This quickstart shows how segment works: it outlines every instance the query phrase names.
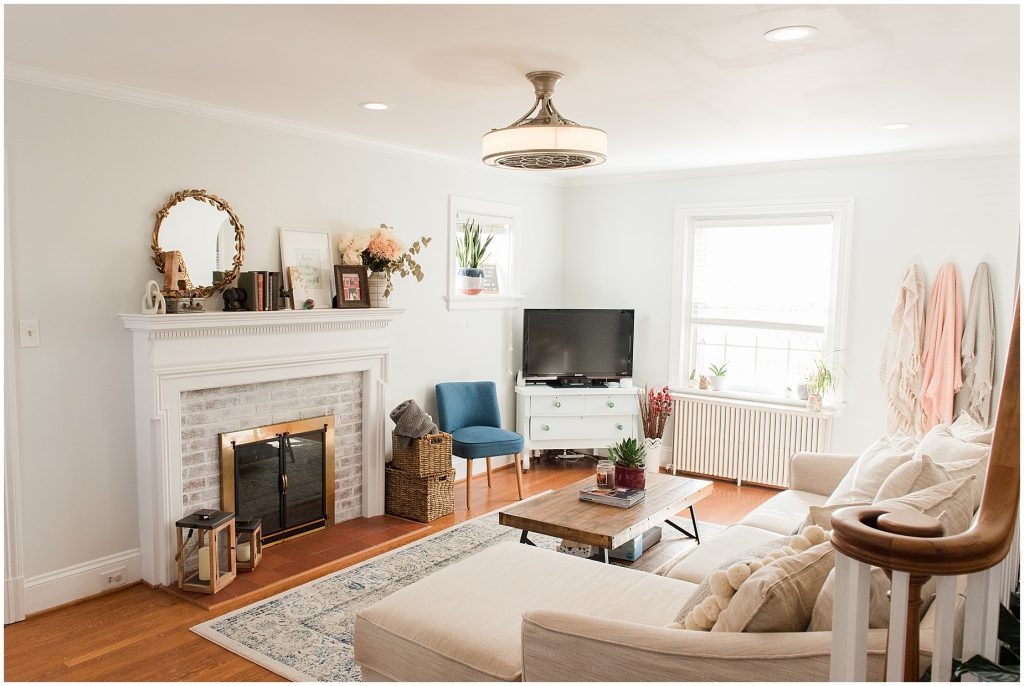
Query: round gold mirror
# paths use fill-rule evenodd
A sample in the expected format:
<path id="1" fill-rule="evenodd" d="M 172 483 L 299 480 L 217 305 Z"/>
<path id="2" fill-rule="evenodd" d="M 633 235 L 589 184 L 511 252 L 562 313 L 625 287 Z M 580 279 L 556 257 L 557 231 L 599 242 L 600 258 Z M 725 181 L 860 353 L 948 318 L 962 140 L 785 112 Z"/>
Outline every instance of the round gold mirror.
<path id="1" fill-rule="evenodd" d="M 164 291 L 198 291 L 204 298 L 222 290 L 236 278 L 242 265 L 244 253 L 244 227 L 226 200 L 200 189 L 179 191 L 173 194 L 165 205 L 157 212 L 152 237 L 153 260 L 159 271 L 165 274 Z"/>

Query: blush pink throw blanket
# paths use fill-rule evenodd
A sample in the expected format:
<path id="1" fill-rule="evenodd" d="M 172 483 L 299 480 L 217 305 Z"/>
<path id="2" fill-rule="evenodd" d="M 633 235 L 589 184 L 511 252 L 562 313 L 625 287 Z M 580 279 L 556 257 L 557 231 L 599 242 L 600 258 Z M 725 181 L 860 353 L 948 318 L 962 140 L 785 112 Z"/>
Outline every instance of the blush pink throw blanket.
<path id="1" fill-rule="evenodd" d="M 951 422 L 955 395 L 961 387 L 961 342 L 963 331 L 963 306 L 956 268 L 952 263 L 947 263 L 940 269 L 932 289 L 927 313 L 922 361 L 923 367 L 921 401 L 921 432 L 926 432 L 940 422 Z"/>

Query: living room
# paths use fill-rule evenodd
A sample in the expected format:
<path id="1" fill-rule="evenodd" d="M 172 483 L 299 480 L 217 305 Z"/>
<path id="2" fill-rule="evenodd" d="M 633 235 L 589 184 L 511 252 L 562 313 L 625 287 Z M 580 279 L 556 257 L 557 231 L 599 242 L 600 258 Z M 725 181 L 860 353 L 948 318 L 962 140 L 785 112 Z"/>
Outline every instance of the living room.
<path id="1" fill-rule="evenodd" d="M 974 654 L 999 662 L 995 618 L 1016 584 L 1017 422 L 1016 296 L 1020 272 L 1019 13 L 1017 5 L 376 5 L 9 5 L 5 7 L 5 677 L 14 680 L 834 680 L 931 675 L 946 681 Z M 789 627 L 726 629 L 740 594 L 726 572 L 756 580 L 795 562 L 768 561 L 766 546 L 794 559 L 825 546 L 811 597 Z M 279 505 L 309 445 L 316 451 L 319 513 L 296 527 L 242 516 L 240 464 L 275 464 L 270 495 Z M 580 506 L 577 484 L 609 473 L 629 483 L 627 450 L 639 451 L 645 501 L 622 511 L 596 503 L 590 528 L 553 518 Z M 900 503 L 921 516 L 889 526 L 872 506 L 925 491 L 946 493 L 941 504 Z M 212 216 L 215 250 L 194 258 L 180 235 L 198 225 L 189 208 Z M 470 440 L 455 417 L 468 406 L 487 431 Z M 354 600 L 336 595 L 373 577 L 388 584 Z M 269 629 L 258 620 L 275 606 L 298 615 Z M 971 553 L 961 566 L 937 564 L 953 548 Z M 57 287 L 49 278 L 74 271 L 82 281 Z M 397 434 L 400 414 L 423 431 Z M 456 647 L 432 626 L 458 630 Z"/>

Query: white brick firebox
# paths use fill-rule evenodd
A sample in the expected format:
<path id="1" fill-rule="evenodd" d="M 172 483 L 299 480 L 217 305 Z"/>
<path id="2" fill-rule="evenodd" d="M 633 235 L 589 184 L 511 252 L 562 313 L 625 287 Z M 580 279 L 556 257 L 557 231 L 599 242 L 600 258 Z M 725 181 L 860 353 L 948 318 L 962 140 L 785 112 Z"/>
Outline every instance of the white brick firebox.
<path id="1" fill-rule="evenodd" d="M 361 460 L 360 474 L 358 515 L 368 516 L 383 515 L 386 399 L 389 352 L 387 325 L 403 311 L 392 309 L 364 309 L 157 315 L 121 315 L 125 327 L 132 331 L 133 345 L 139 529 L 143 580 L 154 585 L 168 585 L 175 579 L 173 523 L 186 512 L 185 495 L 189 472 L 185 457 L 196 460 L 183 436 L 200 390 L 268 384 L 280 391 L 278 408 L 284 410 L 285 396 L 304 385 L 330 385 L 329 376 L 343 385 L 337 402 L 358 402 L 362 432 L 358 450 Z M 356 378 L 358 391 L 345 396 L 344 382 Z M 304 413 L 297 402 L 290 412 Z M 240 416 L 238 430 L 248 421 Z M 226 414 L 249 411 L 229 409 Z M 284 388 L 294 380 L 294 389 Z M 324 410 L 310 407 L 309 412 Z"/>

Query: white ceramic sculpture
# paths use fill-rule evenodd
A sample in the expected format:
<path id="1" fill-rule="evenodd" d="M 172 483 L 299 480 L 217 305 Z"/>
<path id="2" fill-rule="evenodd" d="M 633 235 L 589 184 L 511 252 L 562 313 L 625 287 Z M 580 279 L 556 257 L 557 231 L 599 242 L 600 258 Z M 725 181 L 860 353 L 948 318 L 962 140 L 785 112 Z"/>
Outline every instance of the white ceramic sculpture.
<path id="1" fill-rule="evenodd" d="M 161 292 L 159 284 L 151 279 L 147 284 L 142 300 L 141 308 L 143 314 L 166 314 L 166 302 L 164 297 Z"/>

